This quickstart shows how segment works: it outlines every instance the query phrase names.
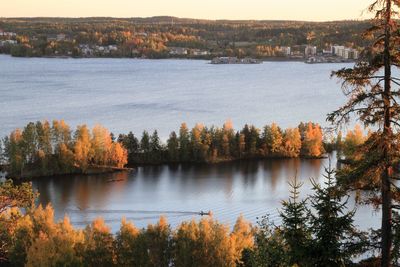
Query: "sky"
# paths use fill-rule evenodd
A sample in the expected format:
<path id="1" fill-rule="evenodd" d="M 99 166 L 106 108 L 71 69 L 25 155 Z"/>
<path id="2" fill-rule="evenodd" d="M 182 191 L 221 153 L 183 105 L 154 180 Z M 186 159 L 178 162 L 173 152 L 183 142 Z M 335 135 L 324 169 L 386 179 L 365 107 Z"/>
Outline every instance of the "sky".
<path id="1" fill-rule="evenodd" d="M 371 0 L 256 0 L 136 0 L 24 0 L 1 0 L 0 11 L 0 17 L 89 17 L 96 16 L 119 17 L 141 17 L 162 16 L 166 15 L 187 18 L 210 19 L 244 19 L 267 20 L 295 20 L 318 21 L 325 21 L 349 19 L 364 19 L 368 17 L 365 11 L 368 5 L 373 1 Z"/>

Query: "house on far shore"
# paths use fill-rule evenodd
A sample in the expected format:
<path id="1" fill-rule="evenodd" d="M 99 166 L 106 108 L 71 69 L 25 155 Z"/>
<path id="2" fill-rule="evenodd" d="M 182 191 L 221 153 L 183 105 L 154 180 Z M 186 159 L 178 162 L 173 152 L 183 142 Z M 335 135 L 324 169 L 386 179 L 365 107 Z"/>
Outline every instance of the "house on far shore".
<path id="1" fill-rule="evenodd" d="M 304 53 L 305 57 L 312 57 L 316 55 L 317 53 L 317 47 L 315 46 L 307 45 L 305 48 L 305 49 Z"/>
<path id="2" fill-rule="evenodd" d="M 0 36 L 12 37 L 16 37 L 17 34 L 14 32 L 6 32 L 2 29 L 0 29 Z"/>
<path id="3" fill-rule="evenodd" d="M 177 47 L 170 47 L 169 50 L 169 54 L 172 55 L 186 55 L 188 54 L 188 50 L 187 48 Z"/>
<path id="4" fill-rule="evenodd" d="M 192 49 L 192 54 L 195 56 L 206 56 L 210 54 L 209 51 L 205 50 L 194 49 L 193 51 Z"/>

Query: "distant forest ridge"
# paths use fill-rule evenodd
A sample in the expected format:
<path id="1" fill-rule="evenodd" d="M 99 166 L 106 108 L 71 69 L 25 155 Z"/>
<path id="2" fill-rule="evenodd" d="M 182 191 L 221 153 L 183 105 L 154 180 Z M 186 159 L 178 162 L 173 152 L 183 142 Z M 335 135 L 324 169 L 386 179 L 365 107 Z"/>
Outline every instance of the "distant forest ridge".
<path id="1" fill-rule="evenodd" d="M 307 58 L 311 56 L 326 54 L 340 56 L 346 59 L 351 58 L 358 58 L 343 55 L 331 49 L 334 45 L 359 51 L 364 47 L 369 45 L 369 40 L 363 39 L 363 32 L 373 25 L 371 20 L 354 20 L 319 22 L 266 20 L 211 20 L 180 18 L 163 16 L 146 18 L 122 18 L 100 17 L 78 18 L 0 18 L 0 53 L 23 56 L 119 57 L 166 58 L 170 57 L 197 58 L 204 58 L 208 59 L 221 56 L 263 58 L 278 57 Z"/>
<path id="2" fill-rule="evenodd" d="M 156 16 L 143 18 L 139 17 L 127 18 L 101 17 L 87 17 L 77 18 L 55 17 L 38 17 L 26 18 L 22 17 L 16 18 L 0 18 L 0 29 L 7 31 L 18 31 L 18 33 L 23 33 L 20 31 L 28 31 L 32 30 L 45 32 L 52 31 L 59 34 L 60 30 L 72 31 L 79 30 L 86 27 L 95 26 L 94 24 L 108 24 L 108 27 L 116 27 L 116 30 L 129 26 L 141 25 L 174 26 L 190 26 L 199 27 L 209 25 L 231 28 L 236 32 L 240 32 L 241 28 L 237 26 L 246 28 L 250 27 L 253 31 L 264 29 L 287 30 L 294 29 L 313 30 L 317 31 L 321 30 L 334 31 L 338 34 L 344 31 L 350 31 L 356 33 L 360 33 L 371 25 L 371 20 L 352 20 L 330 21 L 322 22 L 279 20 L 211 20 L 201 19 L 181 18 L 166 16 Z M 223 30 L 218 28 L 206 28 L 203 30 L 214 31 Z M 67 28 L 63 29 L 63 26 L 75 26 L 78 28 Z M 50 27 L 40 27 L 48 24 L 57 24 Z"/>

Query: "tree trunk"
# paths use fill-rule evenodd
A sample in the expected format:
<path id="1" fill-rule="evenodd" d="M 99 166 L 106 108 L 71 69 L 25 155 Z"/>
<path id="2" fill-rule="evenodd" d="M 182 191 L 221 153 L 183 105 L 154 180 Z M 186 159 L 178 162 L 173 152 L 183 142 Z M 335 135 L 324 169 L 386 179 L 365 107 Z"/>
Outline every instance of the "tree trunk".
<path id="1" fill-rule="evenodd" d="M 384 111 L 383 148 L 383 154 L 385 162 L 385 170 L 382 179 L 381 189 L 382 199 L 382 222 L 381 229 L 382 233 L 381 248 L 381 267 L 389 267 L 391 264 L 392 230 L 392 208 L 391 206 L 392 202 L 390 178 L 391 174 L 390 157 L 389 153 L 391 144 L 391 109 L 390 111 L 391 103 L 391 69 L 390 48 L 391 28 L 390 30 L 391 14 L 391 5 L 392 0 L 386 0 L 386 12 L 384 48 L 384 91 L 383 95 Z"/>

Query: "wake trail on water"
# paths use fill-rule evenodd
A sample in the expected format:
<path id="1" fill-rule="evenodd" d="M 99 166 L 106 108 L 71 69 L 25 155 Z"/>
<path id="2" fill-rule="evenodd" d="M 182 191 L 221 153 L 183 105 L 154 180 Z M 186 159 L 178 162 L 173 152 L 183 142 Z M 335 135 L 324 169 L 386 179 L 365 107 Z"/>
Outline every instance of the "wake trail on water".
<path id="1" fill-rule="evenodd" d="M 192 215 L 196 215 L 200 213 L 199 211 L 173 211 L 169 210 L 165 211 L 157 210 L 102 210 L 104 209 L 95 210 L 87 209 L 89 210 L 82 209 L 76 210 L 78 209 L 66 209 L 65 211 L 68 213 L 83 213 L 104 214 L 108 214 L 123 213 L 127 213 L 148 214 L 173 214 Z"/>
<path id="2" fill-rule="evenodd" d="M 135 221 L 152 220 L 156 220 L 160 218 L 159 216 L 141 216 L 137 217 L 123 217 L 128 221 Z M 74 225 L 86 225 L 92 222 L 89 220 L 85 220 L 83 221 L 72 221 L 71 223 Z M 108 223 L 121 222 L 121 218 L 118 218 L 114 219 L 103 219 L 105 223 Z M 187 214 L 180 214 L 176 215 L 172 215 L 168 216 L 170 218 L 175 217 L 173 218 L 180 217 L 184 217 L 189 215 Z"/>

